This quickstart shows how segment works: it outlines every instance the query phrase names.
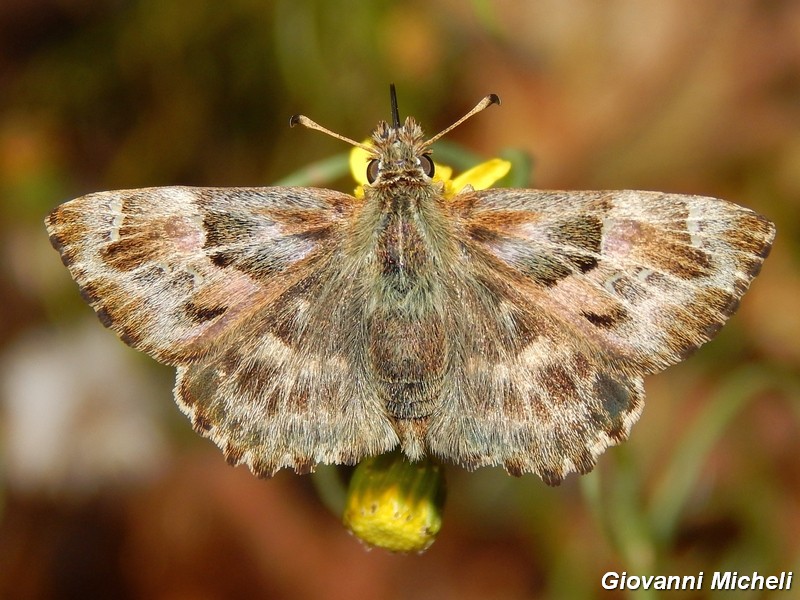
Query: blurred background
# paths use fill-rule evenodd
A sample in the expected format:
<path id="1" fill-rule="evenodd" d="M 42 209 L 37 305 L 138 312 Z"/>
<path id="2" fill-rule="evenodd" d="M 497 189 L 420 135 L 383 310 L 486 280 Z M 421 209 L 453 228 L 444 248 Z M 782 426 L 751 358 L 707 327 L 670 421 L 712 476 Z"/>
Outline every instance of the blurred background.
<path id="1" fill-rule="evenodd" d="M 605 571 L 688 576 L 722 570 L 800 573 L 800 238 L 800 3 L 789 1 L 638 2 L 627 0 L 456 1 L 124 0 L 20 0 L 0 5 L 0 598 L 497 598 L 626 597 L 627 592 L 603 592 L 599 582 Z M 628 443 L 605 453 L 594 472 L 550 489 L 534 476 L 513 479 L 497 468 L 468 473 L 450 466 L 443 531 L 427 554 L 404 556 L 364 548 L 330 511 L 314 477 L 281 473 L 269 482 L 256 479 L 244 468 L 229 468 L 214 444 L 195 435 L 171 399 L 173 371 L 126 347 L 99 324 L 49 244 L 42 219 L 56 204 L 91 191 L 172 184 L 262 186 L 349 149 L 325 135 L 288 127 L 288 116 L 301 112 L 338 132 L 362 140 L 389 111 L 387 86 L 397 83 L 401 115 L 415 115 L 430 135 L 446 127 L 489 91 L 504 101 L 448 135 L 448 142 L 485 158 L 516 148 L 532 158 L 531 184 L 545 189 L 635 188 L 717 196 L 751 207 L 778 223 L 774 250 L 737 314 L 715 340 L 685 363 L 647 380 L 648 404 Z M 313 169 L 300 175 L 348 191 L 355 185 L 342 173 Z"/>

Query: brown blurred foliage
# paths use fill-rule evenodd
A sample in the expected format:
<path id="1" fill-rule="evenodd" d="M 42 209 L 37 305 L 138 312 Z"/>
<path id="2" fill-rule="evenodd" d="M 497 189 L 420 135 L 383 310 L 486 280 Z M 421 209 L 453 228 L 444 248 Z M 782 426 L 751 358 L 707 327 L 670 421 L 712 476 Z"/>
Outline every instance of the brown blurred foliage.
<path id="1" fill-rule="evenodd" d="M 800 342 L 798 212 L 800 201 L 800 4 L 791 0 L 638 2 L 441 0 L 393 2 L 254 0 L 25 0 L 0 4 L 0 356 L 1 412 L 0 597 L 235 598 L 475 598 L 600 597 L 604 571 L 687 575 L 724 569 L 777 573 L 800 567 L 799 385 Z M 229 466 L 209 443 L 196 438 L 170 401 L 170 373 L 125 348 L 95 321 L 48 244 L 41 219 L 53 205 L 93 190 L 160 185 L 263 185 L 344 148 L 333 139 L 288 127 L 288 116 L 299 112 L 358 140 L 388 113 L 387 83 L 397 83 L 402 115 L 414 114 L 431 134 L 445 127 L 487 92 L 497 92 L 504 102 L 455 131 L 449 139 L 487 157 L 513 146 L 533 156 L 535 185 L 545 188 L 641 188 L 724 197 L 765 214 L 779 225 L 776 247 L 738 313 L 716 340 L 686 363 L 648 381 L 648 406 L 628 443 L 603 455 L 595 473 L 552 490 L 531 476 L 517 480 L 491 468 L 472 474 L 450 468 L 449 500 L 439 541 L 422 557 L 364 551 L 325 507 L 310 478 L 284 473 L 266 483 Z"/>

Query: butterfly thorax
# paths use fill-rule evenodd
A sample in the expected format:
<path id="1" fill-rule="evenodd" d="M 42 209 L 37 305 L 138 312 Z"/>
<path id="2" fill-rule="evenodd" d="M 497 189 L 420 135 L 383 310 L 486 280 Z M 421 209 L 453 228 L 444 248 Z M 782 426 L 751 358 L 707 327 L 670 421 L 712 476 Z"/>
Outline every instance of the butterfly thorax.
<path id="1" fill-rule="evenodd" d="M 401 128 L 392 128 L 382 121 L 373 134 L 375 153 L 372 160 L 375 167 L 373 182 L 365 187 L 365 204 L 371 219 L 374 258 L 382 302 L 403 304 L 415 300 L 409 296 L 424 293 L 439 277 L 438 268 L 442 260 L 442 236 L 446 238 L 447 224 L 441 211 L 442 186 L 425 173 L 425 167 L 429 150 L 421 128 L 410 117 Z"/>

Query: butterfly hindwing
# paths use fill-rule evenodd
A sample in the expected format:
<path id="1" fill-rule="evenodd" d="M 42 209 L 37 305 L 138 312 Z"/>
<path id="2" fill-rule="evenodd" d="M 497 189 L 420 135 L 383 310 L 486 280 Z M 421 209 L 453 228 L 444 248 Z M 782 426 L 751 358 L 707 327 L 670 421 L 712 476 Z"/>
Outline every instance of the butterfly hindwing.
<path id="1" fill-rule="evenodd" d="M 239 336 L 219 339 L 210 354 L 194 364 L 179 368 L 175 392 L 179 405 L 190 416 L 196 430 L 215 441 L 223 450 L 230 463 L 246 463 L 259 476 L 268 476 L 284 466 L 299 472 L 308 472 L 317 463 L 353 464 L 364 457 L 388 451 L 397 444 L 398 439 L 364 365 L 364 341 L 346 329 L 346 325 L 361 317 L 363 303 L 357 302 L 351 285 L 325 286 L 324 276 L 315 281 L 299 283 L 287 290 L 273 305 L 241 322 Z"/>

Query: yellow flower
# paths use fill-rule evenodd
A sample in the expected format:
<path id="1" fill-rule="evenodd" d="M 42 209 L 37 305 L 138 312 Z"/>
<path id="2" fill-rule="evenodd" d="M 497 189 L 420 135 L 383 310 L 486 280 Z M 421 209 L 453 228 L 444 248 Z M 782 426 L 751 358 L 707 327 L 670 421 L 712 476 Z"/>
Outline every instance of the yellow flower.
<path id="1" fill-rule="evenodd" d="M 444 192 L 445 198 L 451 198 L 469 186 L 473 189 L 477 190 L 489 188 L 508 173 L 511 167 L 511 162 L 496 158 L 484 162 L 464 172 L 452 180 L 452 168 L 435 162 L 434 180 L 444 184 Z M 351 173 L 358 184 L 353 194 L 358 198 L 363 198 L 364 193 L 363 186 L 368 183 L 366 175 L 366 166 L 369 160 L 369 155 L 367 151 L 358 147 L 353 147 L 350 153 L 349 163 Z"/>
<path id="2" fill-rule="evenodd" d="M 432 544 L 441 527 L 441 513 L 444 502 L 444 480 L 441 467 L 427 459 L 412 463 L 408 462 L 399 451 L 363 459 L 357 467 L 350 481 L 343 521 L 346 527 L 368 545 L 380 547 L 396 552 L 422 552 Z"/>

